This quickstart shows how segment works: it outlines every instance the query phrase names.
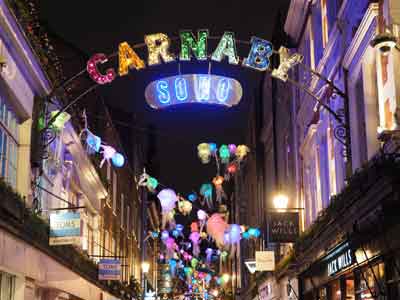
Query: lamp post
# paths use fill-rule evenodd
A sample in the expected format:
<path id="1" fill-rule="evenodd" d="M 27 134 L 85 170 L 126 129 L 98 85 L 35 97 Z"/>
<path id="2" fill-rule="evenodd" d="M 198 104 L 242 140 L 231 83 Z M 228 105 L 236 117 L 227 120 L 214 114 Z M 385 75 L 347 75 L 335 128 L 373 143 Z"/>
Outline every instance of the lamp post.
<path id="1" fill-rule="evenodd" d="M 278 211 L 284 211 L 287 209 L 288 203 L 289 200 L 287 195 L 282 193 L 278 193 L 280 194 L 276 194 L 273 199 L 273 203 L 275 207 Z"/>
<path id="2" fill-rule="evenodd" d="M 143 287 L 144 285 L 143 295 L 143 299 L 145 299 L 145 295 L 147 291 L 147 280 L 146 275 L 149 271 L 150 267 L 150 263 L 145 261 L 143 261 L 141 265 L 143 276 L 143 280 L 144 282 Z"/>

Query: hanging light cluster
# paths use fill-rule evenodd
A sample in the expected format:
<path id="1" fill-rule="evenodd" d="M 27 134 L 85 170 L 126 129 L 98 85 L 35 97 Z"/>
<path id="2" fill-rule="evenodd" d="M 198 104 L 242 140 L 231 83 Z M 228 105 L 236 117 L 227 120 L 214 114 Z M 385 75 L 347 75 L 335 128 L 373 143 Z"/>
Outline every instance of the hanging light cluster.
<path id="1" fill-rule="evenodd" d="M 125 157 L 121 153 L 117 152 L 115 148 L 103 142 L 101 138 L 90 131 L 88 127 L 86 112 L 84 111 L 82 115 L 84 120 L 84 127 L 80 133 L 79 136 L 80 139 L 86 147 L 86 150 L 89 155 L 96 153 L 100 153 L 102 155 L 102 159 L 100 163 L 100 169 L 106 161 L 109 165 L 111 162 L 114 167 L 119 168 L 123 167 L 125 163 Z"/>

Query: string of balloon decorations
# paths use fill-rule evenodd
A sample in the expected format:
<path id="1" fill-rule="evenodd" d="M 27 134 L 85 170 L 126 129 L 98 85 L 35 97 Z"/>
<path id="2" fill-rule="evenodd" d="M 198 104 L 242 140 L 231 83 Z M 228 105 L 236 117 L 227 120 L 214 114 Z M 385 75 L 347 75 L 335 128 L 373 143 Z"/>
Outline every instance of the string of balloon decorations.
<path id="1" fill-rule="evenodd" d="M 201 185 L 198 193 L 192 193 L 185 197 L 162 184 L 155 178 L 151 176 L 144 171 L 139 180 L 138 185 L 146 189 L 151 193 L 156 195 L 161 207 L 162 218 L 160 231 L 149 231 L 145 240 L 151 239 L 159 239 L 164 247 L 164 251 L 160 255 L 160 259 L 168 264 L 170 274 L 173 278 L 177 277 L 184 281 L 189 289 L 189 293 L 207 293 L 208 288 L 214 283 L 219 287 L 227 282 L 226 274 L 219 277 L 213 269 L 214 262 L 219 260 L 219 271 L 227 260 L 228 256 L 233 257 L 238 249 L 241 239 L 256 239 L 262 234 L 258 228 L 235 224 L 228 224 L 228 215 L 220 212 L 206 212 L 214 209 L 213 192 L 216 196 L 215 200 L 220 208 L 227 197 L 223 188 L 223 183 L 229 181 L 233 174 L 240 170 L 240 165 L 251 150 L 245 145 L 224 144 L 219 147 L 214 143 L 202 143 L 197 146 L 198 156 L 203 164 L 207 164 L 215 160 L 217 168 L 217 173 L 212 182 Z M 176 210 L 180 212 L 182 216 L 190 216 L 193 208 L 197 209 L 197 219 L 191 223 L 188 236 L 184 235 L 185 227 L 181 224 L 176 224 L 175 217 Z M 214 241 L 217 248 L 208 247 L 201 253 L 200 245 L 202 241 Z"/>
<path id="2" fill-rule="evenodd" d="M 178 193 L 162 184 L 155 178 L 144 172 L 140 177 L 138 185 L 145 188 L 150 192 L 156 194 L 161 206 L 161 231 L 151 231 L 145 239 L 160 239 L 164 247 L 164 252 L 159 258 L 168 262 L 170 275 L 184 281 L 188 287 L 190 292 L 205 294 L 214 281 L 218 287 L 227 282 L 226 275 L 218 276 L 213 268 L 214 262 L 219 259 L 219 270 L 227 260 L 228 256 L 233 257 L 238 250 L 241 239 L 255 239 L 261 236 L 261 231 L 257 228 L 236 224 L 229 224 L 226 212 L 206 212 L 214 209 L 213 195 L 215 191 L 215 200 L 221 209 L 223 201 L 227 201 L 227 196 L 223 188 L 223 184 L 231 179 L 233 174 L 240 170 L 240 165 L 251 150 L 245 145 L 224 144 L 219 147 L 214 143 L 202 143 L 197 146 L 197 153 L 200 160 L 203 164 L 207 164 L 215 160 L 217 168 L 217 173 L 210 183 L 202 184 L 197 195 L 194 191 L 185 198 Z M 84 127 L 80 132 L 79 137 L 88 154 L 100 153 L 103 157 L 100 163 L 100 168 L 106 163 L 118 168 L 122 167 L 125 162 L 124 156 L 116 151 L 113 147 L 105 143 L 101 138 L 90 131 L 85 111 L 83 111 Z M 185 229 L 183 225 L 175 223 L 175 210 L 179 211 L 182 216 L 190 216 L 193 207 L 197 209 L 197 220 L 191 223 L 189 236 L 185 237 L 184 233 Z M 69 114 L 63 112 L 56 117 L 52 125 L 59 130 L 63 128 L 70 118 Z M 214 241 L 217 249 L 208 246 L 202 254 L 200 247 L 201 241 Z"/>

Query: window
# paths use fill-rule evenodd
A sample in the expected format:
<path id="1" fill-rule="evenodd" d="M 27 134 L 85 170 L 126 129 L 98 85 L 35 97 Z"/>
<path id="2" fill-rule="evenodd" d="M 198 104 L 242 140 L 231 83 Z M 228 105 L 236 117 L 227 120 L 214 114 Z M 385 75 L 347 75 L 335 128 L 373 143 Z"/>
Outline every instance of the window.
<path id="1" fill-rule="evenodd" d="M 7 183 L 11 185 L 14 189 L 16 188 L 17 174 L 18 144 L 18 122 L 17 118 L 15 114 L 10 107 L 6 104 L 5 99 L 0 97 L 0 177 L 3 177 Z"/>
<path id="2" fill-rule="evenodd" d="M 328 40 L 329 31 L 328 30 L 328 23 L 327 4 L 327 0 L 321 0 L 321 12 L 322 30 L 322 39 L 323 47 L 325 48 L 327 44 Z"/>
<path id="3" fill-rule="evenodd" d="M 378 83 L 379 105 L 379 131 L 390 130 L 395 130 L 398 126 L 396 118 L 396 113 L 398 109 L 396 101 L 395 83 L 394 72 L 394 63 L 393 54 L 384 55 L 377 50 L 377 65 Z"/>
<path id="4" fill-rule="evenodd" d="M 15 289 L 15 276 L 2 272 L 0 272 L 0 300 L 12 300 L 14 299 Z"/>
<path id="5" fill-rule="evenodd" d="M 112 207 L 114 215 L 116 213 L 117 201 L 117 174 L 115 170 L 113 172 L 113 191 L 112 189 L 113 196 L 113 200 Z"/>
<path id="6" fill-rule="evenodd" d="M 127 206 L 127 215 L 126 226 L 128 234 L 128 238 L 131 230 L 130 225 L 130 206 Z"/>
<path id="7" fill-rule="evenodd" d="M 121 219 L 120 222 L 121 227 L 124 228 L 124 194 L 121 194 L 120 203 L 120 215 Z"/>
<path id="8" fill-rule="evenodd" d="M 358 275 L 359 279 L 359 284 L 358 288 L 356 292 L 356 299 L 369 300 L 377 299 L 382 300 L 386 298 L 382 293 L 385 285 L 384 282 L 384 265 L 382 262 L 371 267 L 369 266 L 364 267 Z"/>

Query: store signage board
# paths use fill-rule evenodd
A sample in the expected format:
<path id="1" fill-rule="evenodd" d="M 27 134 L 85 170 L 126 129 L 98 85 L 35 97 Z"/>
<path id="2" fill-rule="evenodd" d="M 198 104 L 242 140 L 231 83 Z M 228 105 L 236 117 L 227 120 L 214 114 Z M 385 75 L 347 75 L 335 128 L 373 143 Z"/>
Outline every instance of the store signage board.
<path id="1" fill-rule="evenodd" d="M 275 269 L 275 252 L 273 251 L 256 251 L 255 257 L 256 259 L 256 271 L 274 271 Z"/>
<path id="2" fill-rule="evenodd" d="M 256 261 L 254 260 L 247 260 L 249 261 L 245 261 L 245 264 L 251 274 L 255 273 L 256 269 Z"/>
<path id="3" fill-rule="evenodd" d="M 269 242 L 274 243 L 292 243 L 296 241 L 299 236 L 299 212 L 271 212 L 271 210 L 268 214 L 268 228 Z"/>
<path id="4" fill-rule="evenodd" d="M 70 212 L 65 213 L 54 213 L 50 214 L 50 224 L 49 241 L 49 245 L 58 245 L 77 244 L 81 244 L 81 222 L 80 213 Z"/>
<path id="5" fill-rule="evenodd" d="M 98 279 L 101 280 L 120 280 L 121 278 L 121 265 L 120 260 L 116 259 L 100 259 L 98 266 Z"/>
<path id="6" fill-rule="evenodd" d="M 330 260 L 329 260 L 327 264 L 327 268 L 328 276 L 332 276 L 346 268 L 350 266 L 354 263 L 354 260 L 351 249 L 347 249 L 336 256 L 335 256 Z"/>
<path id="7" fill-rule="evenodd" d="M 235 79 L 222 76 L 203 74 L 187 74 L 185 75 L 173 76 L 160 79 L 152 82 L 146 87 L 145 94 L 146 101 L 152 108 L 157 109 L 163 108 L 174 105 L 191 103 L 208 104 L 221 105 L 229 107 L 236 105 L 240 102 L 243 93 L 241 84 Z"/>

